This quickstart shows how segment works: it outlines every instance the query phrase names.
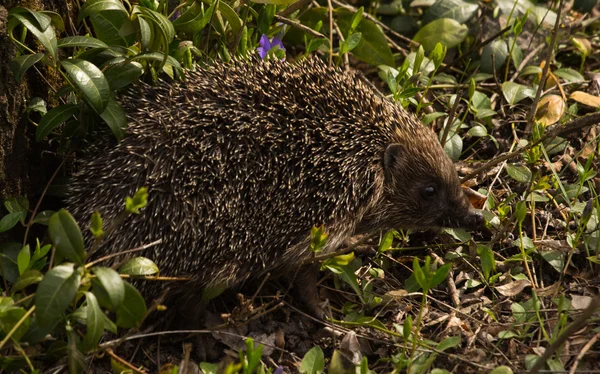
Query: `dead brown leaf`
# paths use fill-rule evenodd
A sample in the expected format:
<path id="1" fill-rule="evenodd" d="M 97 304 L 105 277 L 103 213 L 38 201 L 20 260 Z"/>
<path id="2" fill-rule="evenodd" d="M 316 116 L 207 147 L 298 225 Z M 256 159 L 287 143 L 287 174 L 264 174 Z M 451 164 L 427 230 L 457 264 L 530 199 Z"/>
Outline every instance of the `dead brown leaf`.
<path id="1" fill-rule="evenodd" d="M 600 97 L 592 95 L 582 91 L 574 91 L 569 97 L 573 100 L 585 105 L 596 108 L 600 108 Z"/>
<path id="2" fill-rule="evenodd" d="M 494 287 L 498 292 L 504 296 L 511 297 L 515 296 L 522 292 L 525 288 L 531 285 L 531 282 L 528 280 L 520 280 L 514 281 L 500 286 Z"/>

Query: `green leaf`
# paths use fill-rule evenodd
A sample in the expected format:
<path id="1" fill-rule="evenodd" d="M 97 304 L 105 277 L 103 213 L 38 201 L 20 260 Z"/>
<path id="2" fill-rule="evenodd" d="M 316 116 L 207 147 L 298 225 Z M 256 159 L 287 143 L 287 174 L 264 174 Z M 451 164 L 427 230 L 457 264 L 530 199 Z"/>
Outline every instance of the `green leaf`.
<path id="1" fill-rule="evenodd" d="M 515 216 L 518 223 L 522 223 L 523 222 L 525 218 L 527 213 L 527 209 L 525 201 L 519 201 L 516 203 L 515 210 Z"/>
<path id="2" fill-rule="evenodd" d="M 119 307 L 116 312 L 117 316 L 116 324 L 121 327 L 126 328 L 132 328 L 137 326 L 141 322 L 147 311 L 144 300 L 140 293 L 130 284 L 124 281 L 125 289 L 125 295 L 123 303 Z"/>
<path id="3" fill-rule="evenodd" d="M 127 14 L 120 11 L 112 10 L 95 13 L 91 13 L 90 18 L 96 37 L 100 40 L 111 46 L 127 47 L 135 43 L 136 33 L 133 25 Z"/>
<path id="4" fill-rule="evenodd" d="M 38 283 L 43 279 L 43 275 L 38 270 L 30 269 L 21 274 L 13 284 L 11 290 L 11 295 L 19 291 L 32 284 Z"/>
<path id="5" fill-rule="evenodd" d="M 3 337 L 10 332 L 13 328 L 26 315 L 26 311 L 23 307 L 15 306 L 12 298 L 0 296 L 0 336 Z M 28 330 L 30 326 L 31 319 L 28 317 L 12 335 L 12 339 L 15 339 L 18 343 Z M 0 355 L 0 366 L 2 363 Z"/>
<path id="6" fill-rule="evenodd" d="M 463 146 L 463 142 L 461 137 L 457 134 L 453 134 L 453 135 L 449 137 L 443 147 L 446 154 L 455 162 L 459 159 L 462 152 Z"/>
<path id="7" fill-rule="evenodd" d="M 568 83 L 578 83 L 583 82 L 586 80 L 585 79 L 580 73 L 575 70 L 568 68 L 562 68 L 554 71 L 553 70 L 554 75 L 555 75 L 563 79 Z"/>
<path id="8" fill-rule="evenodd" d="M 450 18 L 442 18 L 431 22 L 420 29 L 415 36 L 413 40 L 421 44 L 427 53 L 431 52 L 435 47 L 437 43 L 440 43 L 448 48 L 452 48 L 459 45 L 466 38 L 468 31 L 468 27 Z"/>
<path id="9" fill-rule="evenodd" d="M 117 139 L 117 140 L 121 140 L 125 135 L 125 129 L 127 126 L 127 120 L 125 112 L 121 106 L 111 97 L 105 110 L 100 114 L 101 118 L 105 121 Z"/>
<path id="10" fill-rule="evenodd" d="M 498 366 L 488 373 L 491 374 L 513 374 L 513 372 L 511 368 L 507 366 Z"/>
<path id="11" fill-rule="evenodd" d="M 84 18 L 91 15 L 101 13 L 105 13 L 108 11 L 115 11 L 124 15 L 127 16 L 127 11 L 121 2 L 117 0 L 88 0 L 82 7 L 79 13 L 78 17 L 78 21 L 80 21 Z"/>
<path id="12" fill-rule="evenodd" d="M 34 11 L 28 8 L 22 7 L 14 7 L 9 10 L 9 16 L 11 15 L 20 14 L 25 16 L 31 19 L 33 25 L 42 31 L 47 29 L 51 24 L 51 16 L 47 15 L 42 12 Z"/>
<path id="13" fill-rule="evenodd" d="M 175 32 L 173 25 L 166 16 L 144 7 L 137 7 L 140 13 L 138 16 L 143 18 L 155 27 L 153 27 L 153 37 L 151 43 L 150 49 L 155 50 L 160 49 L 167 54 L 169 45 L 174 38 Z"/>
<path id="14" fill-rule="evenodd" d="M 386 251 L 392 247 L 395 230 L 388 230 L 384 235 L 381 241 L 378 249 L 378 253 L 382 253 Z"/>
<path id="15" fill-rule="evenodd" d="M 298 0 L 251 0 L 252 3 L 263 4 L 283 5 L 286 5 L 291 4 L 296 2 Z"/>
<path id="16" fill-rule="evenodd" d="M 504 82 L 502 85 L 502 91 L 505 98 L 509 104 L 513 105 L 526 98 L 531 98 L 535 97 L 535 91 L 530 87 L 519 84 L 512 82 Z"/>
<path id="17" fill-rule="evenodd" d="M 9 62 L 9 66 L 14 75 L 16 81 L 20 83 L 20 81 L 27 70 L 36 63 L 40 61 L 44 57 L 44 53 L 38 53 L 36 54 L 28 54 L 20 56 L 15 58 Z"/>
<path id="18" fill-rule="evenodd" d="M 506 164 L 506 170 L 510 177 L 519 182 L 524 183 L 529 183 L 532 177 L 532 171 L 527 167 L 522 165 Z"/>
<path id="19" fill-rule="evenodd" d="M 219 11 L 221 15 L 228 21 L 231 28 L 232 34 L 237 35 L 241 30 L 243 22 L 242 21 L 237 14 L 230 5 L 223 1 L 219 1 Z"/>
<path id="20" fill-rule="evenodd" d="M 428 281 L 425 276 L 425 274 L 419 263 L 419 261 L 417 257 L 415 257 L 413 261 L 413 274 L 415 278 L 415 279 L 419 285 L 424 291 L 424 292 L 428 290 L 429 289 L 428 285 Z"/>
<path id="21" fill-rule="evenodd" d="M 491 275 L 495 270 L 495 263 L 493 251 L 487 246 L 478 243 L 476 251 L 480 259 L 481 266 L 486 280 L 489 280 Z"/>
<path id="22" fill-rule="evenodd" d="M 461 338 L 459 337 L 450 337 L 446 338 L 436 346 L 436 350 L 442 351 L 446 350 L 450 348 L 453 348 L 457 346 L 461 343 Z"/>
<path id="23" fill-rule="evenodd" d="M 13 283 L 19 276 L 17 261 L 18 254 L 22 248 L 22 244 L 15 242 L 5 242 L 0 244 L 0 269 L 2 269 L 2 275 L 8 282 Z"/>
<path id="24" fill-rule="evenodd" d="M 95 349 L 102 335 L 104 330 L 104 323 L 105 317 L 95 296 L 89 292 L 85 292 L 87 307 L 86 325 L 87 331 L 83 339 L 83 347 L 86 352 Z"/>
<path id="25" fill-rule="evenodd" d="M 105 291 L 108 298 L 109 305 L 111 310 L 116 310 L 123 302 L 125 295 L 125 287 L 124 282 L 117 272 L 111 268 L 103 267 L 95 267 L 91 270 L 96 276 L 92 281 L 94 287 L 101 287 Z"/>
<path id="26" fill-rule="evenodd" d="M 14 213 L 10 213 L 4 216 L 0 220 L 0 233 L 3 232 L 7 231 L 14 227 L 19 221 L 21 219 L 22 215 L 19 211 Z"/>
<path id="27" fill-rule="evenodd" d="M 467 135 L 468 135 L 472 137 L 484 137 L 488 135 L 487 129 L 483 126 L 479 124 L 475 124 L 472 128 L 468 130 Z"/>
<path id="28" fill-rule="evenodd" d="M 17 258 L 17 263 L 19 271 L 19 274 L 22 275 L 28 268 L 30 264 L 31 257 L 31 253 L 29 244 L 26 244 L 21 250 Z"/>
<path id="29" fill-rule="evenodd" d="M 145 53 L 141 53 L 135 56 L 131 60 L 133 61 L 142 60 L 162 62 L 164 59 L 164 54 L 161 52 L 149 52 Z M 167 56 L 166 62 L 171 65 L 178 70 L 182 70 L 179 62 L 171 56 Z"/>
<path id="30" fill-rule="evenodd" d="M 124 274 L 136 276 L 151 275 L 158 273 L 159 269 L 155 263 L 151 260 L 147 258 L 143 257 L 136 257 L 129 260 L 122 265 L 118 270 L 120 274 Z"/>
<path id="31" fill-rule="evenodd" d="M 87 36 L 72 36 L 59 39 L 57 44 L 59 48 L 83 47 L 92 48 L 110 48 L 107 44 L 100 40 L 93 37 Z"/>
<path id="32" fill-rule="evenodd" d="M 431 279 L 429 286 L 431 288 L 435 287 L 443 282 L 447 277 L 449 271 L 451 267 L 451 263 L 447 263 L 438 268 Z"/>
<path id="33" fill-rule="evenodd" d="M 74 104 L 64 104 L 59 106 L 52 109 L 42 117 L 36 130 L 36 141 L 41 141 L 57 127 L 69 119 L 79 111 L 78 105 Z"/>
<path id="34" fill-rule="evenodd" d="M 351 51 L 357 47 L 360 42 L 362 38 L 362 33 L 358 32 L 354 32 L 346 41 L 347 49 L 347 51 Z"/>
<path id="35" fill-rule="evenodd" d="M 133 197 L 126 197 L 126 212 L 133 214 L 139 214 L 139 210 L 143 208 L 147 205 L 147 197 L 148 195 L 146 187 L 140 187 L 136 192 Z"/>
<path id="36" fill-rule="evenodd" d="M 367 19 L 363 19 L 356 28 L 355 32 L 361 35 L 358 45 L 352 50 L 352 54 L 358 58 L 374 66 L 381 65 L 395 66 L 395 60 L 387 42 L 385 35 L 379 27 L 372 21 Z M 352 25 L 352 21 L 355 15 L 354 13 L 344 8 L 337 8 L 334 13 L 340 28 L 346 36 Z"/>
<path id="37" fill-rule="evenodd" d="M 91 221 L 92 223 L 90 227 L 90 231 L 96 239 L 101 238 L 104 233 L 103 230 L 103 221 L 98 211 L 94 211 L 91 217 Z"/>
<path id="38" fill-rule="evenodd" d="M 499 70 L 505 62 L 507 58 L 509 51 L 508 46 L 505 40 L 497 39 L 487 45 L 483 47 L 481 57 L 481 70 L 485 73 L 493 73 L 493 69 Z"/>
<path id="39" fill-rule="evenodd" d="M 15 26 L 20 23 L 28 29 L 38 40 L 44 47 L 46 51 L 50 56 L 53 63 L 55 63 L 57 59 L 57 42 L 55 33 L 53 27 L 48 27 L 44 29 L 39 29 L 37 19 L 29 14 L 12 13 L 8 25 L 8 32 L 14 40 L 12 36 L 12 32 Z"/>
<path id="40" fill-rule="evenodd" d="M 85 100 L 88 104 L 96 113 L 101 114 L 107 106 L 110 99 L 110 88 L 106 79 L 100 69 L 88 61 L 76 59 L 62 60 L 61 64 L 66 71 L 72 85 L 81 91 Z"/>
<path id="41" fill-rule="evenodd" d="M 137 62 L 129 62 L 125 64 L 120 64 L 112 66 L 104 72 L 106 78 L 112 90 L 117 90 L 121 88 L 125 87 L 137 81 L 143 73 L 143 68 L 141 64 Z"/>
<path id="42" fill-rule="evenodd" d="M 52 325 L 61 319 L 63 314 L 67 308 L 74 299 L 80 283 L 81 276 L 79 271 L 74 268 L 74 264 L 62 264 L 48 271 L 40 283 L 36 291 L 35 297 L 36 315 L 38 323 L 42 326 Z"/>
<path id="43" fill-rule="evenodd" d="M 46 211 L 42 211 L 36 215 L 37 216 L 33 219 L 33 223 L 44 224 L 42 225 L 47 225 L 50 217 L 55 213 L 55 211 L 49 210 L 44 210 Z"/>
<path id="44" fill-rule="evenodd" d="M 423 20 L 424 23 L 428 23 L 436 19 L 449 18 L 454 20 L 461 24 L 465 23 L 474 16 L 479 8 L 479 6 L 476 1 L 454 0 L 445 0 L 443 1 L 435 1 L 427 10 L 424 15 Z"/>
<path id="45" fill-rule="evenodd" d="M 175 30 L 186 33 L 196 33 L 204 29 L 212 17 L 212 15 L 217 4 L 216 0 L 210 6 L 204 13 L 200 2 L 195 2 L 179 17 L 173 22 Z"/>
<path id="46" fill-rule="evenodd" d="M 300 373 L 313 374 L 320 373 L 324 372 L 324 354 L 322 350 L 319 346 L 315 346 L 307 352 L 303 358 L 299 369 Z"/>
<path id="47" fill-rule="evenodd" d="M 85 257 L 85 254 L 83 238 L 80 230 L 75 220 L 70 213 L 63 209 L 60 210 L 49 218 L 48 232 L 51 240 L 55 246 L 58 254 L 79 265 L 83 265 Z"/>

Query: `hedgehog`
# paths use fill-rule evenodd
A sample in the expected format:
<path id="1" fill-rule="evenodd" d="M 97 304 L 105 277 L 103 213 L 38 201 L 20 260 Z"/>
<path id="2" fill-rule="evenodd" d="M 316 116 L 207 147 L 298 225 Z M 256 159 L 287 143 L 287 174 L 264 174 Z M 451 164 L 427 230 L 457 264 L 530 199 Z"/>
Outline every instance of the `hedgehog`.
<path id="1" fill-rule="evenodd" d="M 323 226 L 329 235 L 323 253 L 334 253 L 350 236 L 388 229 L 465 228 L 477 229 L 483 222 L 482 213 L 472 208 L 462 189 L 452 161 L 444 152 L 435 133 L 412 114 L 377 93 L 360 79 L 360 73 L 345 73 L 315 57 L 294 63 L 277 60 L 265 61 L 253 58 L 211 65 L 189 73 L 184 82 L 162 82 L 156 86 L 140 83 L 123 94 L 120 100 L 129 120 L 125 138 L 116 145 L 104 140 L 89 148 L 69 185 L 67 206 L 79 223 L 85 225 L 94 211 L 98 211 L 106 223 L 115 220 L 123 208 L 124 199 L 143 186 L 148 188 L 148 204 L 138 215 L 132 215 L 97 249 L 96 256 L 102 256 L 137 247 L 161 239 L 161 243 L 138 254 L 157 262 L 163 276 L 188 277 L 185 284 L 173 282 L 168 289 L 173 298 L 197 300 L 202 290 L 218 287 L 231 287 L 270 274 L 296 274 L 295 284 L 312 314 L 323 317 L 323 310 L 316 286 L 318 267 L 304 264 L 315 254 L 309 250 L 311 228 Z M 156 298 L 164 286 L 148 281 L 140 286 L 146 298 Z"/>

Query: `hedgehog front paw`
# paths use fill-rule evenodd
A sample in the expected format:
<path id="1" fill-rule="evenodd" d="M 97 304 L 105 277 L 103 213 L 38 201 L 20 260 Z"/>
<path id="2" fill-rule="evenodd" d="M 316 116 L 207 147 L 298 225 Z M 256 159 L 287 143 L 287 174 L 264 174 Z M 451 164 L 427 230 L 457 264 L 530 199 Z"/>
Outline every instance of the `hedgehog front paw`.
<path id="1" fill-rule="evenodd" d="M 299 270 L 294 282 L 295 289 L 306 305 L 311 315 L 321 320 L 325 320 L 328 315 L 329 305 L 329 301 L 320 297 L 317 285 L 318 266 L 308 265 L 303 267 Z"/>

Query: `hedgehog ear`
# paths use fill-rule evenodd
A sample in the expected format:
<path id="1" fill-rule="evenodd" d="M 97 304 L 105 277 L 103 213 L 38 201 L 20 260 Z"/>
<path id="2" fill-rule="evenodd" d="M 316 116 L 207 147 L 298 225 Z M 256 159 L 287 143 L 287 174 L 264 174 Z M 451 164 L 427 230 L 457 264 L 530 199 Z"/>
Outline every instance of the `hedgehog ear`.
<path id="1" fill-rule="evenodd" d="M 385 151 L 384 156 L 384 169 L 391 170 L 394 166 L 396 164 L 402 163 L 402 159 L 406 156 L 406 148 L 404 145 L 396 143 L 397 144 L 392 144 L 388 145 Z"/>

